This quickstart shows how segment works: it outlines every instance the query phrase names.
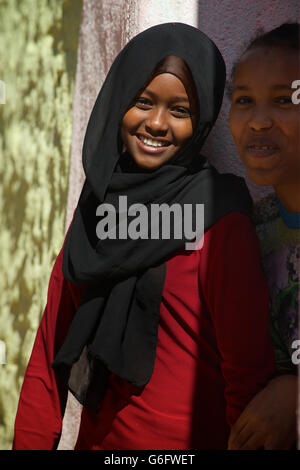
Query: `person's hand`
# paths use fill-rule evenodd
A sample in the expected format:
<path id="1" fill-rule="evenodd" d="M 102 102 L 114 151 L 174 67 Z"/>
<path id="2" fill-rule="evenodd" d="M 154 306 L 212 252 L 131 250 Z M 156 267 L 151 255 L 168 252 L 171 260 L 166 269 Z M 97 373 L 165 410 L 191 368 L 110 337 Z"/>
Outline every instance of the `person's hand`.
<path id="1" fill-rule="evenodd" d="M 258 393 L 247 406 L 234 425 L 231 430 L 228 443 L 228 450 L 255 450 L 263 448 L 266 450 L 288 450 L 292 447 L 297 438 L 297 423 L 296 418 L 297 396 L 297 377 L 292 375 L 283 375 L 275 378 L 270 381 L 265 388 Z"/>

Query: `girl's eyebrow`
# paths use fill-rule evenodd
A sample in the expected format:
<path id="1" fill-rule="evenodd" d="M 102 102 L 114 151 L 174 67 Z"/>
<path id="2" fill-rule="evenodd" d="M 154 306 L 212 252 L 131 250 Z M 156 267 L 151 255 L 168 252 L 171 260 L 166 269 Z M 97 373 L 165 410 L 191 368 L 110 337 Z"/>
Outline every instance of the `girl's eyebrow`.
<path id="1" fill-rule="evenodd" d="M 173 97 L 172 98 L 172 102 L 179 102 L 177 101 L 189 103 L 189 100 L 187 96 L 175 96 Z M 155 98 L 158 96 L 150 90 L 146 89 L 140 94 L 147 93 L 150 97 Z"/>
<path id="2" fill-rule="evenodd" d="M 287 84 L 276 84 L 271 86 L 272 89 L 277 90 L 286 89 L 291 90 L 291 86 Z M 233 91 L 237 91 L 250 90 L 251 88 L 251 87 L 244 85 L 238 85 L 233 87 Z"/>
<path id="3" fill-rule="evenodd" d="M 233 87 L 233 91 L 245 90 L 249 90 L 250 88 L 249 86 L 243 85 L 238 85 Z"/>
<path id="4" fill-rule="evenodd" d="M 277 84 L 271 87 L 274 89 L 286 89 L 291 90 L 292 86 L 291 88 L 291 85 L 285 84 Z"/>

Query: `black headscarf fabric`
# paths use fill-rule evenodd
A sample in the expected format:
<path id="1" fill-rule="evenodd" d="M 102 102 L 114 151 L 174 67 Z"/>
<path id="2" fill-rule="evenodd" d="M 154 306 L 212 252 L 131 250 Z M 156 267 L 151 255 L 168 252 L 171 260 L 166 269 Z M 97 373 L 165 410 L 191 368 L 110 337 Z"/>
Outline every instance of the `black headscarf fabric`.
<path id="1" fill-rule="evenodd" d="M 111 371 L 134 385 L 144 386 L 152 376 L 155 359 L 160 307 L 165 275 L 166 261 L 184 247 L 187 238 L 153 239 L 149 238 L 131 239 L 98 239 L 96 233 L 97 222 L 96 209 L 102 203 L 112 204 L 118 212 L 119 196 L 127 196 L 127 206 L 140 202 L 150 210 L 151 204 L 193 204 L 204 204 L 204 230 L 208 229 L 223 216 L 234 211 L 250 214 L 252 202 L 244 181 L 234 175 L 220 175 L 200 154 L 201 148 L 218 115 L 222 103 L 226 74 L 223 58 L 214 43 L 203 33 L 194 27 L 179 23 L 169 23 L 152 27 L 133 38 L 115 59 L 95 103 L 87 128 L 83 149 L 83 162 L 86 179 L 74 217 L 66 238 L 63 255 L 63 276 L 74 284 L 86 284 L 85 293 L 72 323 L 65 341 L 52 364 L 55 369 L 65 366 L 72 367 L 69 384 L 71 390 L 82 404 L 95 411 L 104 389 L 108 375 Z M 164 165 L 151 171 L 138 168 L 127 153 L 123 154 L 120 133 L 123 116 L 158 64 L 167 56 L 176 56 L 183 59 L 191 72 L 197 90 L 199 106 L 197 123 L 192 137 L 185 146 Z M 119 213 L 120 219 L 129 214 Z"/>

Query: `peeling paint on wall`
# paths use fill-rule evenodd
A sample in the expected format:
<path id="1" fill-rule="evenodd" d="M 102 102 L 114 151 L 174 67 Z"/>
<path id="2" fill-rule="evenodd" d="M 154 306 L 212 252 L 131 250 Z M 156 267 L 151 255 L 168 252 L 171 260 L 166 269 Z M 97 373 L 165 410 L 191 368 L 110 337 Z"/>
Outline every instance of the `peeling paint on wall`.
<path id="1" fill-rule="evenodd" d="M 6 364 L 0 364 L 0 449 L 11 449 L 14 422 L 21 384 L 45 303 L 49 278 L 54 260 L 61 247 L 64 235 L 68 177 L 73 93 L 77 51 L 77 41 L 81 10 L 81 0 L 37 2 L 33 0 L 0 0 L 0 41 L 1 45 L 0 78 L 5 84 L 6 94 L 5 104 L 0 104 L 0 261 L 0 340 L 5 343 Z"/>

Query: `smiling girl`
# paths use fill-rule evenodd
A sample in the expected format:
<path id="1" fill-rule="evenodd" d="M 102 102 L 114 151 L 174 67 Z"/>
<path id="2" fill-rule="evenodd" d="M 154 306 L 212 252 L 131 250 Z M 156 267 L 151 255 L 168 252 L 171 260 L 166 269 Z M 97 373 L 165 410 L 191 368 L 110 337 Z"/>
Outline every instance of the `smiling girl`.
<path id="1" fill-rule="evenodd" d="M 265 273 L 269 283 L 271 298 L 271 320 L 270 325 L 275 351 L 275 355 L 278 374 L 284 374 L 275 379 L 250 403 L 233 428 L 230 439 L 230 449 L 254 449 L 262 447 L 269 449 L 289 449 L 296 440 L 296 423 L 297 367 L 293 360 L 293 354 L 298 343 L 298 312 L 300 237 L 300 120 L 299 105 L 293 103 L 292 98 L 293 91 L 292 83 L 299 78 L 299 25 L 287 23 L 257 38 L 250 44 L 233 69 L 232 103 L 230 113 L 230 128 L 240 157 L 246 168 L 249 178 L 258 185 L 273 186 L 274 192 L 256 205 L 254 217 L 261 244 L 261 250 Z"/>
<path id="2" fill-rule="evenodd" d="M 232 175 L 220 175 L 199 152 L 216 120 L 221 106 L 225 80 L 225 68 L 223 58 L 213 42 L 198 29 L 178 23 L 155 26 L 135 37 L 116 58 L 96 101 L 87 129 L 83 150 L 83 159 L 86 181 L 62 250 L 56 261 L 50 281 L 47 306 L 37 336 L 22 388 L 15 428 L 14 449 L 54 449 L 59 438 L 68 382 L 69 388 L 84 407 L 76 449 L 226 449 L 230 428 L 246 405 L 272 375 L 274 368 L 273 350 L 268 330 L 268 289 L 260 267 L 258 241 L 250 220 L 251 200 L 244 181 Z M 116 206 L 120 194 L 127 197 L 128 205 L 141 204 L 150 209 L 155 203 L 167 207 L 204 204 L 204 243 L 201 249 L 185 250 L 186 237 L 96 239 L 96 211 L 100 202 Z M 172 218 L 170 232 L 176 229 Z M 120 219 L 130 215 L 119 212 Z M 150 231 L 155 228 L 150 220 Z"/>
<path id="3" fill-rule="evenodd" d="M 135 101 L 135 106 L 131 107 L 124 116 L 121 131 L 122 141 L 138 167 L 150 170 L 157 168 L 170 160 L 191 137 L 193 133 L 193 122 L 196 126 L 197 110 L 196 98 L 197 93 L 188 69 L 182 60 L 175 56 L 169 56 L 155 69 L 142 92 Z M 167 115 L 168 119 L 164 119 L 164 112 L 167 107 L 170 111 Z"/>

